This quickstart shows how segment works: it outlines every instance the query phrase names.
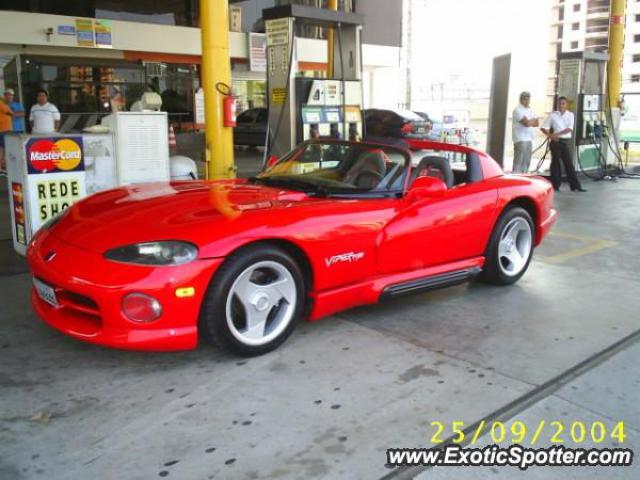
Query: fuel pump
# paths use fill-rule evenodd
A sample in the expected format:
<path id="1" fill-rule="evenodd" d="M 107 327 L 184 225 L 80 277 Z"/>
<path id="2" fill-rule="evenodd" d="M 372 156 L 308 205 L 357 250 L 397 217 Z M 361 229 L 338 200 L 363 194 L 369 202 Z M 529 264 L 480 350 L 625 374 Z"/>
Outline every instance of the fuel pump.
<path id="1" fill-rule="evenodd" d="M 341 85 L 339 81 L 296 77 L 297 109 L 300 113 L 298 117 L 298 141 L 304 141 L 321 137 L 328 137 L 336 139 L 342 139 L 344 134 L 343 117 L 341 109 Z"/>
<path id="2" fill-rule="evenodd" d="M 570 111 L 574 112 L 575 118 L 573 145 L 575 152 L 576 168 L 581 169 L 584 173 L 606 167 L 608 153 L 606 136 L 607 132 L 606 97 L 606 77 L 605 73 L 609 56 L 603 53 L 593 52 L 567 52 L 559 55 L 558 96 L 563 96 L 567 98 Z"/>
<path id="3" fill-rule="evenodd" d="M 270 153 L 278 157 L 282 156 L 303 141 L 318 138 L 329 138 L 359 141 L 363 135 L 363 119 L 362 68 L 361 37 L 363 18 L 359 14 L 310 7 L 294 4 L 265 9 L 262 14 L 265 21 L 267 40 L 267 66 L 270 134 Z M 294 34 L 294 25 L 306 24 L 333 28 L 337 39 L 334 43 L 333 66 L 334 78 L 312 78 L 300 76 L 297 70 L 298 61 L 296 45 L 298 40 Z"/>

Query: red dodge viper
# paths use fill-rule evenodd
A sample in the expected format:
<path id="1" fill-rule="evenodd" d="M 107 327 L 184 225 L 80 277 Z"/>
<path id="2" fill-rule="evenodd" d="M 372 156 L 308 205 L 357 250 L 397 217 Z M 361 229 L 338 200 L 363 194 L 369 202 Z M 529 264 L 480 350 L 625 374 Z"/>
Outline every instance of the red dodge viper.
<path id="1" fill-rule="evenodd" d="M 282 344 L 302 317 L 312 321 L 358 305 L 374 303 L 381 299 L 443 287 L 478 277 L 487 283 L 506 285 L 516 282 L 527 270 L 534 249 L 548 233 L 556 218 L 551 184 L 540 177 L 505 175 L 497 163 L 484 153 L 468 147 L 412 140 L 410 149 L 378 143 L 358 143 L 319 140 L 306 142 L 253 178 L 245 180 L 136 185 L 102 192 L 80 201 L 38 230 L 29 247 L 28 260 L 33 277 L 32 303 L 36 311 L 51 326 L 75 338 L 109 347 L 160 351 L 196 348 L 199 337 L 236 354 L 247 356 L 263 354 Z"/>

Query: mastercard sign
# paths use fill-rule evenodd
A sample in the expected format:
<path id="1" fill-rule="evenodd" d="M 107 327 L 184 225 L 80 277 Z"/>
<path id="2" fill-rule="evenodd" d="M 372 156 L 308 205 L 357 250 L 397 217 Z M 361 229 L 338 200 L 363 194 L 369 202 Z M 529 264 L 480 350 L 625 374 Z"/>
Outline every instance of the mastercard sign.
<path id="1" fill-rule="evenodd" d="M 56 138 L 45 138 L 31 139 L 26 146 L 26 151 L 28 168 L 29 174 L 83 171 L 84 167 L 82 141 L 82 137 L 58 137 Z"/>

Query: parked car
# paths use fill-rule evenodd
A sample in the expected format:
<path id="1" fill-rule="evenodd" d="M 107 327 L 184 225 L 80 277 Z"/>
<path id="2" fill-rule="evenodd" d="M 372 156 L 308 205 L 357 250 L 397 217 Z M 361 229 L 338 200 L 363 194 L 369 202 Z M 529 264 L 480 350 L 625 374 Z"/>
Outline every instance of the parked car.
<path id="1" fill-rule="evenodd" d="M 419 116 L 426 122 L 433 124 L 433 122 L 429 115 L 425 112 L 417 111 L 412 112 Z"/>
<path id="2" fill-rule="evenodd" d="M 233 133 L 234 145 L 250 146 L 251 147 L 264 146 L 266 140 L 268 120 L 268 109 L 264 108 L 255 108 L 244 111 L 236 117 L 236 126 Z"/>
<path id="3" fill-rule="evenodd" d="M 313 321 L 356 306 L 375 303 L 382 299 L 453 285 L 475 278 L 497 285 L 512 285 L 526 272 L 534 250 L 550 230 L 556 219 L 551 183 L 540 177 L 505 175 L 497 163 L 483 152 L 464 146 L 425 141 L 405 140 L 419 156 L 404 148 L 375 143 L 319 140 L 305 142 L 253 179 L 137 184 L 98 193 L 74 204 L 35 233 L 26 255 L 33 278 L 32 303 L 37 313 L 51 326 L 79 340 L 116 348 L 146 350 L 176 350 L 196 348 L 199 338 L 239 355 L 250 356 L 266 353 L 282 344 L 302 318 Z"/>
<path id="4" fill-rule="evenodd" d="M 448 143 L 460 144 L 474 146 L 478 144 L 477 133 L 468 124 L 468 116 L 465 123 L 459 120 L 460 116 L 455 116 L 451 113 L 456 111 L 445 112 L 443 118 L 439 118 L 428 115 L 426 112 L 414 112 L 418 115 L 429 122 L 430 126 L 427 136 L 430 140 L 441 141 Z M 464 112 L 469 113 L 466 111 L 459 111 Z"/>
<path id="5" fill-rule="evenodd" d="M 423 139 L 427 138 L 430 128 L 430 123 L 419 115 L 411 111 L 399 110 L 371 109 L 366 109 L 364 113 L 367 136 L 382 137 L 407 138 L 414 138 Z"/>

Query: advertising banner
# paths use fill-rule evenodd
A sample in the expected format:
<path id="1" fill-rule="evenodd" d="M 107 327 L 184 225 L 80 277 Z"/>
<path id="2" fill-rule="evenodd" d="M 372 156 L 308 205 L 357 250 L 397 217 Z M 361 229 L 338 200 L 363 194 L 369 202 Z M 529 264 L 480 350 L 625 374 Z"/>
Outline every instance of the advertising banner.
<path id="1" fill-rule="evenodd" d="M 13 212 L 15 228 L 15 238 L 18 243 L 26 246 L 27 242 L 26 235 L 25 219 L 24 200 L 23 187 L 21 183 L 16 182 L 12 182 L 11 185 L 12 188 Z"/>
<path id="2" fill-rule="evenodd" d="M 76 171 L 77 172 L 59 173 L 49 173 L 30 176 L 28 182 L 29 196 L 30 221 L 33 233 L 38 230 L 43 224 L 53 217 L 67 208 L 75 202 L 86 196 L 85 173 Z"/>
<path id="3" fill-rule="evenodd" d="M 249 59 L 250 71 L 255 72 L 266 72 L 267 70 L 266 44 L 267 40 L 265 34 L 251 33 L 249 35 Z"/>
<path id="4" fill-rule="evenodd" d="M 96 47 L 103 48 L 113 48 L 112 35 L 112 25 L 110 20 L 94 20 L 94 24 L 95 40 Z"/>
<path id="5" fill-rule="evenodd" d="M 113 138 L 111 134 L 83 134 L 83 155 L 86 189 L 88 195 L 101 191 L 117 187 L 117 177 L 115 156 Z"/>
<path id="6" fill-rule="evenodd" d="M 76 201 L 86 196 L 85 171 L 83 140 L 81 136 L 64 136 L 66 137 L 32 138 L 25 143 L 25 150 L 28 178 L 27 182 L 29 217 L 32 232 L 36 231 L 41 225 Z"/>
<path id="7" fill-rule="evenodd" d="M 84 171 L 84 162 L 82 137 L 77 136 L 69 137 L 41 138 L 32 138 L 25 144 L 27 166 L 29 175 L 61 172 Z"/>
<path id="8" fill-rule="evenodd" d="M 205 110 L 205 100 L 204 91 L 201 87 L 195 92 L 194 99 L 194 110 L 195 124 L 197 128 L 204 128 L 206 119 Z"/>
<path id="9" fill-rule="evenodd" d="M 74 25 L 58 25 L 57 30 L 58 35 L 66 35 L 75 36 L 76 34 L 76 29 Z"/>
<path id="10" fill-rule="evenodd" d="M 281 19 L 267 20 L 265 23 L 266 34 L 267 38 L 267 46 L 271 47 L 272 46 L 289 45 L 292 32 L 291 24 L 291 19 L 287 18 L 283 18 Z"/>
<path id="11" fill-rule="evenodd" d="M 89 19 L 76 19 L 75 24 L 77 46 L 84 47 L 95 47 L 95 41 L 93 20 Z"/>

